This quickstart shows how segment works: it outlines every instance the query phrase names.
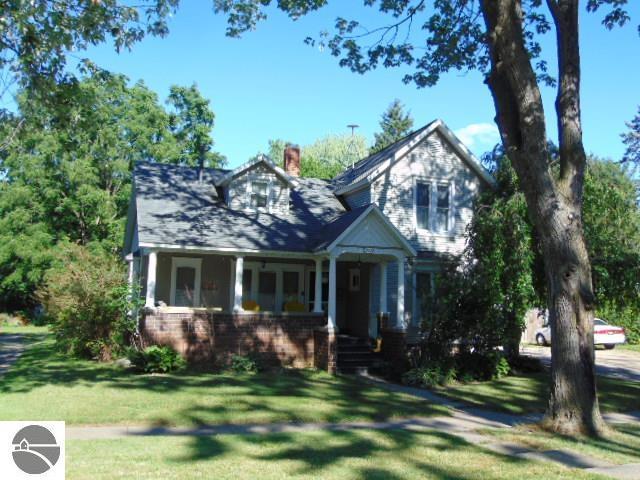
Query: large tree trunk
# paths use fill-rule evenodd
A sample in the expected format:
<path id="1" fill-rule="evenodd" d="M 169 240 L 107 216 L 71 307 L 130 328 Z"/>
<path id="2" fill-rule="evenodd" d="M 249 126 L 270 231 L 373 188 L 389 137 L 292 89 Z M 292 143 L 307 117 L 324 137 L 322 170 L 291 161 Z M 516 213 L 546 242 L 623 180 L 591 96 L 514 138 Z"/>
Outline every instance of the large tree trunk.
<path id="1" fill-rule="evenodd" d="M 518 175 L 531 218 L 537 231 L 545 261 L 552 340 L 552 378 L 550 399 L 545 422 L 553 430 L 567 434 L 599 434 L 604 426 L 599 410 L 596 393 L 593 338 L 593 298 L 590 265 L 581 224 L 583 178 L 586 159 L 582 142 L 579 100 L 579 64 L 577 0 L 548 0 L 558 32 L 559 84 L 557 106 L 560 140 L 561 172 L 556 178 L 551 170 L 543 106 L 536 76 L 530 61 L 523 32 L 523 18 L 520 0 L 482 0 L 482 10 L 487 28 L 491 67 L 487 82 L 494 100 L 502 141 Z"/>

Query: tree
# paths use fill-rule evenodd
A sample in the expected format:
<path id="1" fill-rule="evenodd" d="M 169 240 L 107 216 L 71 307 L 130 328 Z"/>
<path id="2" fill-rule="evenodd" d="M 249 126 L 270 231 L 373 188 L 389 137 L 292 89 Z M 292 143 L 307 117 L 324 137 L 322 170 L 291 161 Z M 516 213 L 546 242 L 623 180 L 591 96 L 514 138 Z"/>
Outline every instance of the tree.
<path id="1" fill-rule="evenodd" d="M 339 64 L 361 74 L 379 66 L 392 67 L 411 65 L 415 71 L 404 78 L 420 87 L 434 85 L 443 73 L 452 70 L 481 70 L 492 95 L 503 146 L 516 170 L 537 235 L 545 265 L 549 309 L 553 337 L 551 387 L 545 423 L 550 429 L 567 434 L 600 434 L 604 427 L 597 400 L 593 339 L 593 319 L 594 297 L 589 258 L 583 234 L 582 205 L 586 157 L 582 139 L 580 93 L 579 0 L 440 0 L 430 3 L 425 0 L 369 0 L 364 5 L 378 7 L 382 18 L 392 18 L 392 23 L 374 28 L 363 27 L 358 21 L 338 17 L 334 36 L 322 35 L 320 39 L 339 60 Z M 559 173 L 554 175 L 550 160 L 540 82 L 555 83 L 547 72 L 547 64 L 540 56 L 542 48 L 537 35 L 556 30 L 557 81 L 556 117 L 559 135 Z M 265 17 L 264 9 L 272 2 L 268 0 L 214 0 L 215 9 L 228 15 L 227 35 L 236 36 L 253 28 Z M 587 0 L 587 10 L 596 11 L 604 6 L 610 8 L 603 21 L 607 28 L 625 24 L 629 20 L 624 0 Z M 293 0 L 278 3 L 278 7 L 294 18 L 325 6 L 328 2 L 315 0 Z M 419 22 L 422 34 L 418 36 L 412 26 Z"/>
<path id="2" fill-rule="evenodd" d="M 361 135 L 343 134 L 345 135 L 328 135 L 317 140 L 311 144 L 301 147 L 301 176 L 314 178 L 331 179 L 343 171 L 353 163 L 367 156 L 368 152 L 366 138 Z M 269 140 L 269 151 L 268 155 L 272 161 L 279 163 L 283 159 L 284 149 L 292 142 L 287 142 L 281 139 Z"/>
<path id="3" fill-rule="evenodd" d="M 626 164 L 637 173 L 640 168 L 640 107 L 638 107 L 638 112 L 631 122 L 626 123 L 629 130 L 621 135 L 623 142 L 626 147 L 626 149 L 621 162 Z M 637 196 L 640 200 L 640 182 L 636 183 L 637 192 Z"/>
<path id="4" fill-rule="evenodd" d="M 375 142 L 371 149 L 371 153 L 375 153 L 383 149 L 399 140 L 410 132 L 413 126 L 414 121 L 409 112 L 404 112 L 404 105 L 396 98 L 383 113 L 379 124 L 382 132 L 374 134 Z"/>
<path id="5" fill-rule="evenodd" d="M 218 167 L 223 165 L 226 160 L 220 153 L 210 151 L 214 143 L 211 134 L 214 124 L 215 115 L 209 106 L 209 100 L 205 99 L 195 84 L 190 87 L 171 86 L 167 102 L 175 111 L 170 118 L 171 129 L 177 140 L 183 147 L 179 155 L 179 163 L 183 165 L 206 167 Z"/>
<path id="6" fill-rule="evenodd" d="M 116 50 L 128 49 L 147 34 L 163 36 L 168 33 L 166 19 L 177 7 L 180 0 L 143 0 L 132 3 L 115 0 L 69 0 L 54 2 L 47 0 L 11 1 L 2 3 L 2 27 L 0 31 L 0 69 L 3 73 L 0 97 L 14 85 L 24 88 L 41 95 L 41 99 L 52 99 L 59 93 L 55 86 L 61 83 L 74 83 L 74 78 L 66 69 L 66 62 L 69 52 L 77 52 L 111 39 Z"/>
<path id="7" fill-rule="evenodd" d="M 115 256 L 120 252 L 131 188 L 131 170 L 137 161 L 152 161 L 170 163 L 184 162 L 184 152 L 193 151 L 193 138 L 189 135 L 173 135 L 171 116 L 159 102 L 158 97 L 141 82 L 129 87 L 127 78 L 87 65 L 87 69 L 74 88 L 75 92 L 64 105 L 53 107 L 25 90 L 18 96 L 18 114 L 4 117 L 0 131 L 12 133 L 5 137 L 5 147 L 0 153 L 0 166 L 4 173 L 0 174 L 0 308 L 13 310 L 32 307 L 36 301 L 33 293 L 39 287 L 60 242 L 69 241 L 83 246 L 100 244 L 102 249 Z M 189 131 L 207 131 L 198 141 L 211 145 L 210 123 L 203 128 L 197 116 L 188 125 Z M 199 97 L 197 90 L 189 89 L 190 96 Z"/>

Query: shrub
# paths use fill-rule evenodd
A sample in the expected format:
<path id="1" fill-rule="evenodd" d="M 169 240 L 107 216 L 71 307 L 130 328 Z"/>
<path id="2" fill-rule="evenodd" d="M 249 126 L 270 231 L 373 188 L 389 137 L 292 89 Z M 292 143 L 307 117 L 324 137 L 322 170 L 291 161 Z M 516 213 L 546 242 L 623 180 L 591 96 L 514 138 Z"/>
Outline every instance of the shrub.
<path id="1" fill-rule="evenodd" d="M 231 370 L 236 373 L 257 373 L 260 369 L 258 364 L 256 360 L 250 356 L 237 355 L 233 354 L 231 361 Z"/>
<path id="2" fill-rule="evenodd" d="M 126 281 L 125 267 L 117 257 L 101 249 L 61 243 L 58 249 L 54 263 L 45 276 L 45 287 L 37 292 L 51 320 L 57 344 L 63 351 L 73 355 L 109 360 L 123 351 L 136 327 L 136 320 L 129 313 L 137 309 L 139 302 L 139 295 L 132 293 Z"/>
<path id="3" fill-rule="evenodd" d="M 534 357 L 522 355 L 509 357 L 508 361 L 511 368 L 511 371 L 519 373 L 538 373 L 543 371 L 544 367 L 540 359 Z"/>
<path id="4" fill-rule="evenodd" d="M 597 309 L 597 316 L 611 324 L 625 328 L 625 332 L 628 344 L 640 344 L 640 308 L 632 304 L 621 306 L 616 305 L 612 302 L 605 302 L 602 306 Z"/>
<path id="5" fill-rule="evenodd" d="M 456 380 L 457 376 L 457 370 L 453 367 L 448 367 L 440 365 L 435 365 L 427 367 L 420 367 L 412 369 L 407 372 L 401 377 L 404 384 L 414 386 L 430 388 L 437 386 L 441 386 L 449 384 Z"/>
<path id="6" fill-rule="evenodd" d="M 185 360 L 172 348 L 168 346 L 160 346 L 154 345 L 142 350 L 131 349 L 127 352 L 127 356 L 135 368 L 146 373 L 165 373 L 184 368 L 186 364 Z"/>
<path id="7" fill-rule="evenodd" d="M 463 352 L 456 357 L 456 367 L 461 374 L 466 374 L 475 380 L 479 380 L 483 381 L 501 378 L 509 374 L 510 367 L 508 362 L 501 352 L 493 350 L 485 353 L 473 352 Z"/>

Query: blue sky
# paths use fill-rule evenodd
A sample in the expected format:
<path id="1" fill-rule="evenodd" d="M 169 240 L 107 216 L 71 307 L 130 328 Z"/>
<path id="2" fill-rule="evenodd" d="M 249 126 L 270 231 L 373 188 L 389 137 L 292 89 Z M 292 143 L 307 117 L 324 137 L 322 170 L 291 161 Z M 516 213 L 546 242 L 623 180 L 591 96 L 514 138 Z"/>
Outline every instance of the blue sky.
<path id="1" fill-rule="evenodd" d="M 345 8 L 331 7 L 294 22 L 276 11 L 254 31 L 238 39 L 226 38 L 224 17 L 214 15 L 208 0 L 184 1 L 178 13 L 170 20 L 170 34 L 164 39 L 148 38 L 128 52 L 117 54 L 106 44 L 77 55 L 87 56 L 104 68 L 127 75 L 133 81 L 141 79 L 164 100 L 171 84 L 189 85 L 195 82 L 210 101 L 217 118 L 213 134 L 217 150 L 228 157 L 230 166 L 239 165 L 259 151 L 266 151 L 269 139 L 282 138 L 304 145 L 328 134 L 347 133 L 346 124 L 355 123 L 362 126 L 357 130 L 371 141 L 378 126 L 379 116 L 394 98 L 399 98 L 411 112 L 417 128 L 436 118 L 442 118 L 477 155 L 491 148 L 498 140 L 491 97 L 478 72 L 445 75 L 436 87 L 420 90 L 400 82 L 404 71 L 396 69 L 381 69 L 362 76 L 341 68 L 330 54 L 304 44 L 304 38 L 330 28 L 337 14 L 345 15 Z M 600 25 L 600 16 L 582 12 L 581 43 L 583 76 L 582 95 L 584 138 L 587 151 L 603 157 L 619 158 L 625 149 L 619 138 L 640 103 L 640 40 L 636 26 L 640 20 L 640 2 L 631 2 L 633 25 L 609 32 Z M 544 89 L 549 135 L 555 140 L 554 89 Z M 375 18 L 373 9 L 362 10 L 361 2 L 352 2 L 358 6 L 347 9 L 352 14 L 362 14 L 374 24 Z"/>

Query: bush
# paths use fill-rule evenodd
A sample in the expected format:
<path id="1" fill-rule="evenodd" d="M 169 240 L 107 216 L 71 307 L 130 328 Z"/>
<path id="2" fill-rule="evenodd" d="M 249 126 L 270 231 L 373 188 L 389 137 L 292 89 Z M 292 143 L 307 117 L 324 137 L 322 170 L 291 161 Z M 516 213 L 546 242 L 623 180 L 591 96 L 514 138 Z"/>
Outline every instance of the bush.
<path id="1" fill-rule="evenodd" d="M 510 367 L 508 362 L 501 352 L 495 350 L 484 353 L 474 352 L 463 352 L 456 357 L 456 367 L 461 374 L 466 374 L 475 380 L 485 381 L 495 379 L 499 379 L 509 374 Z"/>
<path id="2" fill-rule="evenodd" d="M 454 367 L 442 365 L 434 365 L 432 366 L 415 368 L 410 370 L 403 375 L 402 378 L 403 383 L 407 385 L 430 388 L 437 386 L 443 386 L 452 383 L 457 379 L 458 373 Z"/>
<path id="3" fill-rule="evenodd" d="M 142 350 L 131 349 L 127 352 L 127 356 L 135 368 L 146 373 L 165 373 L 184 368 L 186 364 L 185 360 L 172 348 L 168 346 L 158 346 L 154 345 Z"/>
<path id="4" fill-rule="evenodd" d="M 237 355 L 233 354 L 231 361 L 231 370 L 236 373 L 256 373 L 260 370 L 259 365 L 255 359 L 249 356 Z"/>
<path id="5" fill-rule="evenodd" d="M 139 305 L 139 295 L 131 292 L 126 280 L 125 267 L 119 258 L 101 249 L 62 243 L 57 250 L 56 258 L 52 266 L 45 275 L 45 287 L 37 293 L 51 320 L 57 344 L 64 351 L 73 355 L 109 360 L 123 352 L 136 328 L 136 319 L 131 317 L 129 312 L 136 311 Z"/>
<path id="6" fill-rule="evenodd" d="M 612 302 L 607 302 L 597 309 L 597 317 L 602 319 L 613 325 L 624 327 L 627 340 L 629 344 L 640 344 L 640 307 L 628 304 L 623 306 L 616 305 Z"/>

